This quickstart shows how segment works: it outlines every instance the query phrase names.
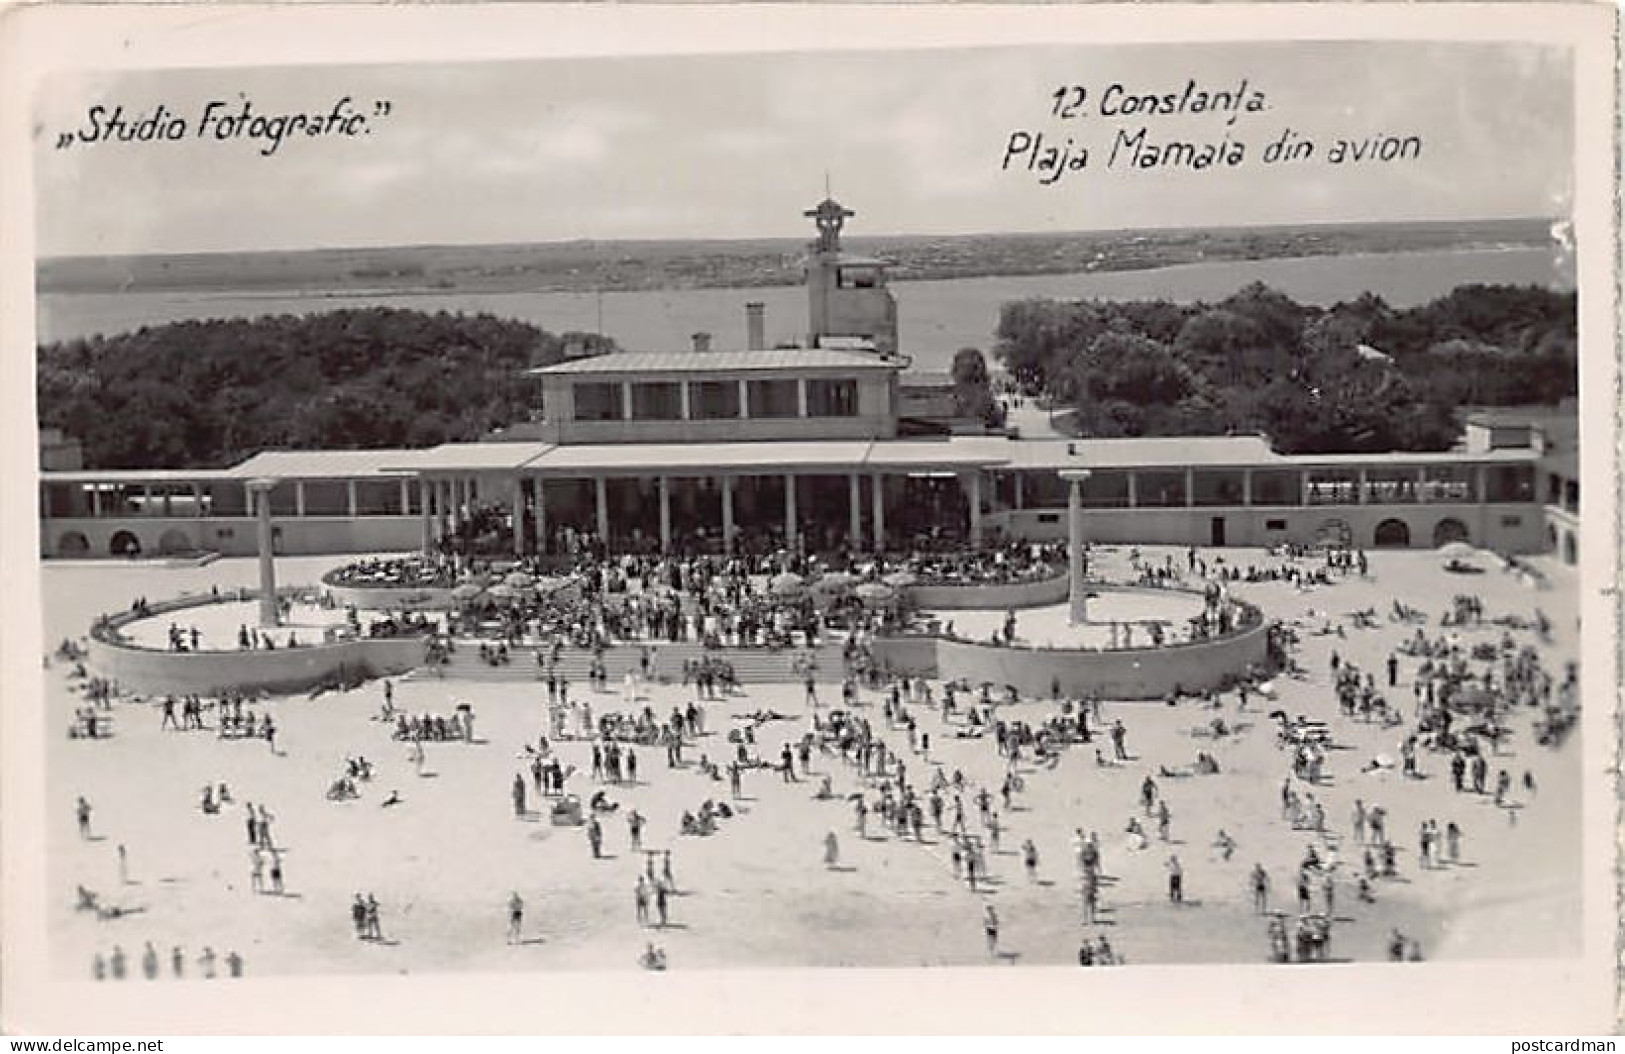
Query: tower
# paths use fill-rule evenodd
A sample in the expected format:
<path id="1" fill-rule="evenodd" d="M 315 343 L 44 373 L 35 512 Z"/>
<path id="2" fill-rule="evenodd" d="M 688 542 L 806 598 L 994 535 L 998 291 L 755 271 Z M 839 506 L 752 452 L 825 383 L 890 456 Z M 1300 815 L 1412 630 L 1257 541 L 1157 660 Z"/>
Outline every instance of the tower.
<path id="1" fill-rule="evenodd" d="M 809 346 L 828 346 L 839 340 L 867 341 L 883 356 L 897 352 L 896 304 L 887 286 L 887 265 L 883 260 L 844 253 L 840 246 L 840 235 L 844 223 L 856 214 L 828 197 L 803 214 L 814 221 L 818 239 L 811 244 L 805 273 L 809 299 Z"/>

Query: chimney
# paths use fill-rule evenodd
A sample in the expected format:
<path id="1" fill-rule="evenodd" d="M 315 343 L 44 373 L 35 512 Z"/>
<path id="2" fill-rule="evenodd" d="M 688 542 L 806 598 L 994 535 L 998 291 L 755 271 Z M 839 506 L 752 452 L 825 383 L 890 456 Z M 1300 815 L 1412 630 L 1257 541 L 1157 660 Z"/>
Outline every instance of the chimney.
<path id="1" fill-rule="evenodd" d="M 745 305 L 746 315 L 747 343 L 747 350 L 754 351 L 766 350 L 765 329 L 765 304 L 761 302 L 750 302 Z"/>
<path id="2" fill-rule="evenodd" d="M 711 333 L 702 331 L 692 334 L 692 346 L 694 352 L 702 353 L 711 351 Z"/>

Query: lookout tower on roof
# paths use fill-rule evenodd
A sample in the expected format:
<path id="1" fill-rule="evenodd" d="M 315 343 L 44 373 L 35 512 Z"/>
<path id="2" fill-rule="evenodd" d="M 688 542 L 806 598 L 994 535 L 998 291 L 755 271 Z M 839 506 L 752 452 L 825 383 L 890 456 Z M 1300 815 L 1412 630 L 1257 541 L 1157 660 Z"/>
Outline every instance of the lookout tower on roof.
<path id="1" fill-rule="evenodd" d="M 887 266 L 883 260 L 844 253 L 839 245 L 843 224 L 856 213 L 828 197 L 803 214 L 814 221 L 819 237 L 811 245 L 805 273 L 809 299 L 809 346 L 816 347 L 867 345 L 883 356 L 897 353 L 896 302 L 887 287 Z"/>

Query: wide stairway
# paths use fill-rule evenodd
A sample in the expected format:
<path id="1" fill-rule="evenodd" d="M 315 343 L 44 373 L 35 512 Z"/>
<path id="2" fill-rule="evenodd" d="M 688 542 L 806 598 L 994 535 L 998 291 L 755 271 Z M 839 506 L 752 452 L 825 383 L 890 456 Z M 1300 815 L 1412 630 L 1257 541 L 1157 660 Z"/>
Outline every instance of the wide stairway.
<path id="1" fill-rule="evenodd" d="M 657 642 L 651 645 L 652 678 L 660 681 L 681 682 L 684 664 L 708 656 L 730 663 L 740 684 L 799 683 L 804 677 L 802 670 L 809 655 L 815 665 L 815 674 L 822 683 L 837 680 L 843 675 L 842 640 L 826 640 L 814 649 L 799 646 L 777 650 L 733 647 L 708 651 L 696 642 Z M 509 662 L 495 666 L 480 657 L 478 641 L 459 640 L 449 662 L 439 668 L 445 679 L 484 682 L 537 682 L 546 677 L 532 646 L 509 647 Z M 604 649 L 603 662 L 610 686 L 617 686 L 628 671 L 639 672 L 643 647 L 637 644 L 620 644 Z M 574 685 L 586 685 L 593 660 L 592 651 L 567 645 L 561 652 L 554 671 Z M 408 680 L 438 679 L 439 675 L 432 668 L 420 667 L 406 676 Z"/>

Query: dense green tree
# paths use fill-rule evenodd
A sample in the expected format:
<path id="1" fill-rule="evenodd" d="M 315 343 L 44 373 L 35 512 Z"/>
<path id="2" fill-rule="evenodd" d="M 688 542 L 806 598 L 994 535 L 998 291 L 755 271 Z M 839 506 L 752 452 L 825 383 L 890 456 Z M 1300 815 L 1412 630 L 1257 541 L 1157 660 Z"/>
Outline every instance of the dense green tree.
<path id="1" fill-rule="evenodd" d="M 284 446 L 346 448 L 413 446 L 477 438 L 493 428 L 529 419 L 540 395 L 526 369 L 559 361 L 567 354 L 613 349 L 613 343 L 594 335 L 548 333 L 526 323 L 474 315 L 368 308 L 295 316 L 180 322 L 115 336 L 45 345 L 38 352 L 39 420 L 83 439 L 89 465 L 110 468 L 226 465 L 262 449 Z"/>

